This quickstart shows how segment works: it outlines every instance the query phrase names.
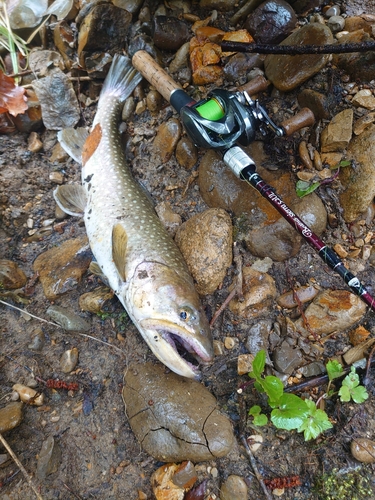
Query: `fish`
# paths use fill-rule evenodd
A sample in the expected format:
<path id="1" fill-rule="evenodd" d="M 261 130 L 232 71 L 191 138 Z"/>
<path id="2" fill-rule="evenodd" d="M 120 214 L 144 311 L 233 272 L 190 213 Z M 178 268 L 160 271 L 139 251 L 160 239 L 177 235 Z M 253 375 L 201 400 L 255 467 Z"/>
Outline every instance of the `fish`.
<path id="1" fill-rule="evenodd" d="M 53 193 L 56 203 L 69 215 L 83 216 L 90 246 L 96 262 L 95 267 L 115 293 L 130 318 L 156 357 L 172 371 L 184 377 L 200 379 L 200 364 L 209 364 L 213 358 L 213 344 L 211 330 L 187 265 L 178 247 L 158 217 L 150 200 L 132 174 L 124 153 L 118 128 L 123 103 L 143 77 L 133 67 L 129 58 L 123 55 L 115 55 L 104 83 L 99 98 L 97 111 L 89 135 L 80 129 L 66 129 L 58 133 L 60 144 L 77 159 L 82 158 L 81 184 L 68 184 L 57 187 Z M 83 140 L 82 154 L 77 153 Z"/>

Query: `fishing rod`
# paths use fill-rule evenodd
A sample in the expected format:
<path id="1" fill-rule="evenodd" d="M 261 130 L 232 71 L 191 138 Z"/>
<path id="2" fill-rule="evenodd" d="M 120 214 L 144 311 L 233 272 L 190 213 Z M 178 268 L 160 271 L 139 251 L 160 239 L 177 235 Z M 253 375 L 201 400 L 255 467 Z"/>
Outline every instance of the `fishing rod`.
<path id="1" fill-rule="evenodd" d="M 237 177 L 247 182 L 262 195 L 309 244 L 329 267 L 341 276 L 350 289 L 364 301 L 375 312 L 375 300 L 357 277 L 349 271 L 334 250 L 329 247 L 295 214 L 277 194 L 273 188 L 265 182 L 257 172 L 255 163 L 241 147 L 253 141 L 258 130 L 265 134 L 267 129 L 272 131 L 277 137 L 288 136 L 303 127 L 310 126 L 316 121 L 311 110 L 304 108 L 293 117 L 283 122 L 281 126 L 277 126 L 257 100 L 252 100 L 250 94 L 264 90 L 268 84 L 266 78 L 258 77 L 233 93 L 223 89 L 216 89 L 210 92 L 207 98 L 198 102 L 192 99 L 170 75 L 160 67 L 146 51 L 141 50 L 135 53 L 132 60 L 133 65 L 159 92 L 175 109 L 179 114 L 187 133 L 197 147 L 216 150 L 220 153 L 225 163 Z"/>

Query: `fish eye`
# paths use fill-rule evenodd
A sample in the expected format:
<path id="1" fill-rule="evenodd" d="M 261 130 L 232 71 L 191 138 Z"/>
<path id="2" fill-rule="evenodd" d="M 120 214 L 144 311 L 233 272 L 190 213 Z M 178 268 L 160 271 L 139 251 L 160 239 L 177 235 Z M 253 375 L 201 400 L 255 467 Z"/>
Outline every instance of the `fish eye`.
<path id="1" fill-rule="evenodd" d="M 181 310 L 179 315 L 181 320 L 186 321 L 188 318 L 188 312 L 185 310 Z"/>
<path id="2" fill-rule="evenodd" d="M 180 309 L 179 316 L 181 320 L 186 321 L 193 321 L 196 319 L 193 311 L 188 307 L 184 307 Z"/>

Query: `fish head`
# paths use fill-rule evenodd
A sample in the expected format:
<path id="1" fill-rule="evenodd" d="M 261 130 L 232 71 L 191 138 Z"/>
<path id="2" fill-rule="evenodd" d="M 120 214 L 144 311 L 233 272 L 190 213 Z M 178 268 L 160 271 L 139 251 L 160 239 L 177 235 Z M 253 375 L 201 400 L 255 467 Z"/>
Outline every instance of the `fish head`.
<path id="1" fill-rule="evenodd" d="M 200 374 L 198 365 L 190 358 L 194 358 L 199 363 L 209 363 L 213 358 L 213 349 L 212 336 L 209 324 L 190 276 L 184 272 L 179 273 L 174 269 L 162 263 L 150 262 L 142 262 L 137 268 L 134 275 L 129 284 L 126 303 L 128 311 L 140 332 L 151 349 L 158 359 L 174 372 L 184 377 L 199 379 Z"/>

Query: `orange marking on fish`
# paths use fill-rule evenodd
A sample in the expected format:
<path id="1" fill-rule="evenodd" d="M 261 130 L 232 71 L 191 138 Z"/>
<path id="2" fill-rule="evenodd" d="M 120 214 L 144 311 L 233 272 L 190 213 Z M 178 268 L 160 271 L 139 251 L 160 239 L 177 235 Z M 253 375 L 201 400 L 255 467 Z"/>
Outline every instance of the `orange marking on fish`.
<path id="1" fill-rule="evenodd" d="M 94 153 L 96 150 L 100 142 L 102 135 L 102 131 L 101 126 L 98 122 L 90 134 L 87 138 L 84 144 L 82 154 L 82 163 L 84 166 Z"/>

